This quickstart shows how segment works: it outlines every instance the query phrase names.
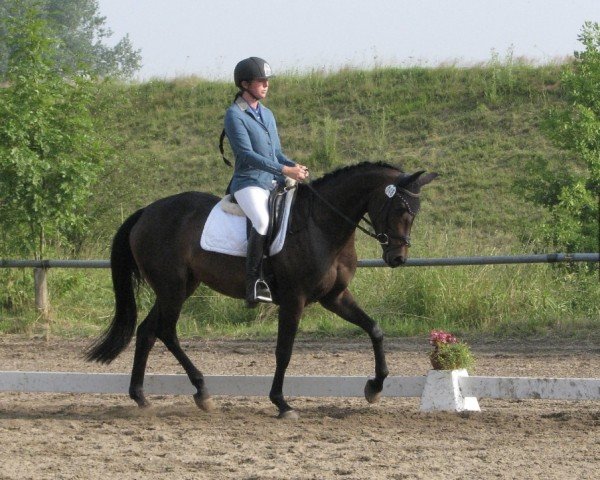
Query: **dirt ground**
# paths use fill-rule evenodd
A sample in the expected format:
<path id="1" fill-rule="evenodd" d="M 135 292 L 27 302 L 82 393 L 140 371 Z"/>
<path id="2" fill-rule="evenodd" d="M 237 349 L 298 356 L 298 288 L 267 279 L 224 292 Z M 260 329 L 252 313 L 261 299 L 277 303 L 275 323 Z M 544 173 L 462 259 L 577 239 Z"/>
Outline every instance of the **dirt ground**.
<path id="1" fill-rule="evenodd" d="M 600 402 L 571 402 L 538 400 L 512 401 L 478 399 L 483 412 L 465 415 L 419 412 L 419 399 L 385 399 L 373 406 L 362 399 L 306 398 L 290 399 L 301 415 L 298 421 L 276 420 L 276 410 L 265 397 L 216 397 L 218 408 L 210 414 L 197 410 L 191 397 L 151 397 L 152 408 L 140 411 L 127 396 L 97 395 L 0 393 L 0 478 L 5 479 L 241 479 L 459 479 L 466 478 L 489 479 L 597 479 L 600 471 Z M 595 377 L 600 376 L 600 345 L 595 341 L 540 340 L 536 341 L 471 341 L 477 362 L 475 374 L 506 376 Z M 45 340 L 5 335 L 0 337 L 0 370 L 129 372 L 132 360 L 131 347 L 109 367 L 84 362 L 80 357 L 87 340 Z M 373 361 L 368 340 L 298 341 L 288 374 L 325 375 L 372 375 Z M 214 341 L 185 341 L 184 348 L 205 374 L 272 374 L 274 370 L 274 342 Z M 428 371 L 426 338 L 387 340 L 386 347 L 391 375 L 423 375 Z M 148 373 L 182 373 L 182 369 L 162 346 L 157 345 L 150 356 Z"/>

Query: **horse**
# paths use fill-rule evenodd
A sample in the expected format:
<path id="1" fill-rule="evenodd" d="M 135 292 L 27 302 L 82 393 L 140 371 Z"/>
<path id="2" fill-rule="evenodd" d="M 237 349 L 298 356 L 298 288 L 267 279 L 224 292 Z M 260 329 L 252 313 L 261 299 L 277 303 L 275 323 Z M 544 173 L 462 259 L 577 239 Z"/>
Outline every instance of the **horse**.
<path id="1" fill-rule="evenodd" d="M 383 333 L 379 325 L 360 308 L 347 288 L 357 269 L 355 238 L 357 228 L 367 232 L 380 242 L 384 262 L 393 269 L 405 263 L 410 245 L 410 230 L 420 206 L 420 189 L 438 175 L 421 171 L 409 175 L 391 164 L 364 162 L 337 169 L 312 182 L 298 185 L 288 233 L 282 251 L 267 260 L 272 279 L 274 301 L 278 306 L 278 328 L 275 352 L 276 367 L 269 397 L 278 410 L 278 418 L 297 418 L 298 414 L 287 402 L 283 394 L 284 376 L 291 358 L 294 341 L 304 307 L 318 301 L 323 307 L 364 330 L 370 336 L 375 360 L 375 377 L 367 380 L 364 392 L 367 401 L 373 403 L 379 399 L 388 370 L 383 347 Z M 194 397 L 197 407 L 208 412 L 215 406 L 207 390 L 203 376 L 180 346 L 176 331 L 176 325 L 184 302 L 201 283 L 222 294 L 239 299 L 245 298 L 245 258 L 204 251 L 199 240 L 208 215 L 221 198 L 208 193 L 186 192 L 160 199 L 137 211 L 124 221 L 114 236 L 110 258 L 116 312 L 109 327 L 85 352 L 87 360 L 109 364 L 130 344 L 137 322 L 135 287 L 139 281 L 145 281 L 155 293 L 155 301 L 148 314 L 137 328 L 129 395 L 140 407 L 150 406 L 142 389 L 148 356 L 156 341 L 160 339 L 183 367 L 196 391 Z M 374 233 L 359 225 L 361 220 L 368 222 Z"/>

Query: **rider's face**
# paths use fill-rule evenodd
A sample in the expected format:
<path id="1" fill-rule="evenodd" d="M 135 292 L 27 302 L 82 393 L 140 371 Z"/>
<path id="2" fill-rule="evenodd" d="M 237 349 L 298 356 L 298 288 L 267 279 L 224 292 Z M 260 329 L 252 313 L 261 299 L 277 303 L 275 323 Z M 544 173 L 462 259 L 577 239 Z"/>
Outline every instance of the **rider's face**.
<path id="1" fill-rule="evenodd" d="M 259 100 L 264 99 L 267 95 L 268 90 L 269 86 L 269 80 L 265 78 L 266 79 L 257 79 L 253 80 L 248 84 L 247 89 L 255 98 Z"/>

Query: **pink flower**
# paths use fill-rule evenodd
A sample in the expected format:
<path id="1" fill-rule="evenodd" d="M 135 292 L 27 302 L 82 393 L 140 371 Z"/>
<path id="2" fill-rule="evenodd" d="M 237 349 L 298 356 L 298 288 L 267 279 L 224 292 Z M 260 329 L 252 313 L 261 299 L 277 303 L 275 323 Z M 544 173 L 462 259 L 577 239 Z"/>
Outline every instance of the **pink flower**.
<path id="1" fill-rule="evenodd" d="M 446 344 L 457 343 L 458 339 L 453 335 L 449 333 L 439 330 L 433 330 L 430 334 L 429 343 L 433 346 L 437 346 L 441 344 Z"/>

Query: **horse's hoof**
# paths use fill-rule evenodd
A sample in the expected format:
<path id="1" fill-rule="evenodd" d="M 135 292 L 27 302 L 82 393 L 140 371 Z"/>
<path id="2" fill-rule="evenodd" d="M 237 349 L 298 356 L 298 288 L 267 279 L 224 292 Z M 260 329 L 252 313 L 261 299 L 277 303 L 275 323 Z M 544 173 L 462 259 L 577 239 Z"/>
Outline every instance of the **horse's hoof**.
<path id="1" fill-rule="evenodd" d="M 194 400 L 198 408 L 204 411 L 208 412 L 213 411 L 216 407 L 215 403 L 210 396 L 204 395 L 194 394 Z"/>
<path id="2" fill-rule="evenodd" d="M 365 386 L 364 393 L 366 399 L 368 403 L 376 403 L 380 400 L 381 396 L 381 391 L 377 391 L 372 380 L 368 380 Z"/>
<path id="3" fill-rule="evenodd" d="M 294 421 L 299 419 L 299 414 L 294 410 L 286 410 L 288 411 L 281 412 L 278 416 L 279 419 L 288 420 L 292 420 Z"/>
<path id="4" fill-rule="evenodd" d="M 139 396 L 135 398 L 132 398 L 140 409 L 146 409 L 150 407 L 151 406 L 150 402 L 147 401 L 145 397 L 139 397 Z"/>

